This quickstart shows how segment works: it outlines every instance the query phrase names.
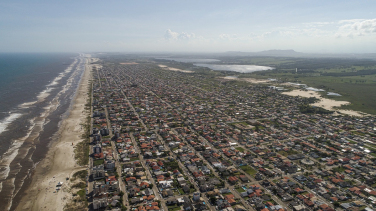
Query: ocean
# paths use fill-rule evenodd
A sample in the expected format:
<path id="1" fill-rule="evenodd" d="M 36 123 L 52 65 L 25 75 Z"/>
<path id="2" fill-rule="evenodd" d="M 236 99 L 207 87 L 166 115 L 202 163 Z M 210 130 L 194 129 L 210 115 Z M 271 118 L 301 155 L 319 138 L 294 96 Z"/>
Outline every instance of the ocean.
<path id="1" fill-rule="evenodd" d="M 23 193 L 31 182 L 31 176 L 36 166 L 46 155 L 49 146 L 53 141 L 57 140 L 57 132 L 61 121 L 68 115 L 69 109 L 83 73 L 86 60 L 83 55 L 73 54 L 9 53 L 0 53 L 0 206 L 0 210 L 14 210 Z"/>

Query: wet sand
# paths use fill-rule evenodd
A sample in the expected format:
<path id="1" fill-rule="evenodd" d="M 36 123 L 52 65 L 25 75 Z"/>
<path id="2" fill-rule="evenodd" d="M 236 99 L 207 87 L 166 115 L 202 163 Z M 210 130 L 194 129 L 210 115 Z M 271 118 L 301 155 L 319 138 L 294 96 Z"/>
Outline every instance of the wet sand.
<path id="1" fill-rule="evenodd" d="M 36 167 L 31 184 L 28 190 L 26 190 L 16 210 L 40 210 L 38 211 L 62 210 L 67 202 L 72 197 L 72 193 L 70 193 L 70 185 L 66 178 L 71 176 L 77 171 L 87 169 L 87 166 L 81 166 L 77 165 L 74 156 L 74 146 L 81 141 L 82 141 L 81 136 L 83 132 L 83 127 L 79 124 L 84 123 L 87 114 L 85 111 L 85 105 L 87 101 L 89 81 L 91 77 L 89 64 L 86 62 L 85 71 L 83 75 L 68 117 L 63 121 L 59 130 L 59 136 L 58 141 L 54 142 L 49 149 L 46 158 L 42 160 L 40 164 Z M 57 182 L 63 182 L 61 189 L 62 190 L 56 191 Z"/>

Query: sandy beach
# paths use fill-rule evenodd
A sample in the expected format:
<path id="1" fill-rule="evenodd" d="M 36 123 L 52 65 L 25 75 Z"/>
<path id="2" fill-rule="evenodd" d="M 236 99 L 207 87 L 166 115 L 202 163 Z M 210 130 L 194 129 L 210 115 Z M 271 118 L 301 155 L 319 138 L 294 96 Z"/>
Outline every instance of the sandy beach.
<path id="1" fill-rule="evenodd" d="M 169 67 L 165 65 L 158 65 L 159 67 L 169 70 L 173 71 L 177 71 L 187 73 L 192 73 L 195 71 L 183 70 L 176 68 Z"/>
<path id="2" fill-rule="evenodd" d="M 311 105 L 323 108 L 328 110 L 342 112 L 340 113 L 356 116 L 364 116 L 359 112 L 351 110 L 339 109 L 337 108 L 340 107 L 340 106 L 350 104 L 349 102 L 345 101 L 338 101 L 321 97 L 322 96 L 318 93 L 314 91 L 292 90 L 294 91 L 286 92 L 282 93 L 287 95 L 294 96 L 299 96 L 308 98 L 311 97 L 315 97 L 319 99 L 320 101 L 315 103 Z"/>
<path id="3" fill-rule="evenodd" d="M 89 83 L 91 76 L 89 63 L 94 61 L 94 59 L 89 58 L 86 63 L 85 70 L 83 75 L 68 117 L 63 121 L 59 130 L 58 140 L 52 143 L 45 159 L 41 161 L 35 170 L 30 187 L 27 191 L 16 209 L 17 210 L 34 210 L 43 211 L 62 210 L 67 202 L 72 197 L 72 193 L 69 192 L 70 186 L 69 181 L 65 181 L 67 177 L 71 177 L 76 171 L 82 170 L 88 168 L 85 166 L 81 166 L 77 165 L 74 156 L 74 146 L 82 140 L 81 137 L 83 130 L 80 124 L 84 122 L 87 115 L 85 111 L 85 105 L 87 101 L 88 95 L 87 95 Z M 61 189 L 62 190 L 56 191 L 56 186 L 59 181 L 63 182 Z"/>

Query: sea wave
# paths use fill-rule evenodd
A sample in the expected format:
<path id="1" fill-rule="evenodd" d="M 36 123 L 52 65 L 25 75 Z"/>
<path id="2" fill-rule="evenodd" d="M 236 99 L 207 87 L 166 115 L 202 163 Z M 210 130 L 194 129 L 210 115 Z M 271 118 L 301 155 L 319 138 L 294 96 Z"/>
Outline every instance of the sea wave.
<path id="1" fill-rule="evenodd" d="M 0 121 L 0 134 L 5 131 L 7 130 L 8 125 L 21 116 L 23 115 L 20 113 L 11 113 L 9 116 Z"/>
<path id="2" fill-rule="evenodd" d="M 17 107 L 25 109 L 28 108 L 38 102 L 36 101 L 30 101 L 32 102 L 27 102 L 20 105 Z"/>
<path id="3" fill-rule="evenodd" d="M 76 65 L 78 61 L 77 58 L 73 63 L 62 72 L 56 77 L 50 83 L 46 85 L 46 89 L 39 93 L 37 97 L 38 101 L 36 102 L 41 102 L 45 100 L 50 94 L 50 92 L 55 88 L 52 86 L 56 86 L 62 78 L 64 78 L 67 74 L 71 72 L 75 64 Z"/>
<path id="4" fill-rule="evenodd" d="M 2 158 L 0 161 L 1 165 L 0 166 L 0 179 L 1 183 L 6 180 L 8 176 L 10 171 L 10 167 L 9 166 L 10 164 L 18 154 L 18 151 L 21 146 L 24 142 L 22 141 L 14 141 L 12 145 L 2 157 Z M 1 186 L 2 189 L 2 183 Z M 2 190 L 1 188 L 0 190 L 0 191 Z"/>

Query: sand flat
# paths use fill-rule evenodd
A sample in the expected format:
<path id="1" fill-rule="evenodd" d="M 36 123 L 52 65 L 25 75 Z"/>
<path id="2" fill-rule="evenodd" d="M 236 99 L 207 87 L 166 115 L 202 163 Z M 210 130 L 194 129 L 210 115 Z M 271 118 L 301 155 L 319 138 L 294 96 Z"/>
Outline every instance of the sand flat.
<path id="1" fill-rule="evenodd" d="M 88 95 L 87 95 L 89 83 L 91 76 L 90 72 L 91 68 L 88 63 L 91 59 L 88 59 L 85 67 L 85 71 L 82 77 L 81 82 L 78 88 L 75 99 L 70 111 L 69 117 L 62 122 L 59 132 L 59 140 L 52 144 L 44 160 L 37 166 L 29 189 L 25 191 L 25 195 L 21 200 L 16 210 L 38 210 L 40 211 L 63 210 L 66 202 L 71 199 L 72 195 L 69 191 L 71 186 L 70 181 L 66 181 L 67 177 L 71 178 L 76 171 L 87 169 L 87 166 L 81 166 L 77 165 L 74 156 L 74 146 L 82 141 L 81 135 L 82 135 L 84 131 L 80 124 L 84 122 L 87 115 L 85 111 L 85 105 L 87 101 Z M 59 191 L 56 191 L 58 182 L 64 182 Z"/>
<path id="2" fill-rule="evenodd" d="M 230 76 L 225 76 L 227 77 L 223 77 L 221 78 L 228 80 L 232 80 L 245 81 L 247 82 L 256 84 L 261 83 L 269 83 L 272 81 L 268 80 L 264 80 L 252 78 L 237 78 Z"/>
<path id="3" fill-rule="evenodd" d="M 291 96 L 299 96 L 308 98 L 311 97 L 315 97 L 319 99 L 321 101 L 311 104 L 311 105 L 323 108 L 328 110 L 341 112 L 342 113 L 355 116 L 363 116 L 361 113 L 356 111 L 343 109 L 339 109 L 337 108 L 343 105 L 347 105 L 351 103 L 347 101 L 338 101 L 331 99 L 324 98 L 318 93 L 314 91 L 294 90 L 291 91 L 281 93 L 283 94 Z"/>
<path id="4" fill-rule="evenodd" d="M 167 67 L 169 66 L 159 64 L 158 66 L 165 69 L 173 71 L 177 71 L 187 73 L 192 73 L 195 71 L 183 70 L 177 68 Z"/>

